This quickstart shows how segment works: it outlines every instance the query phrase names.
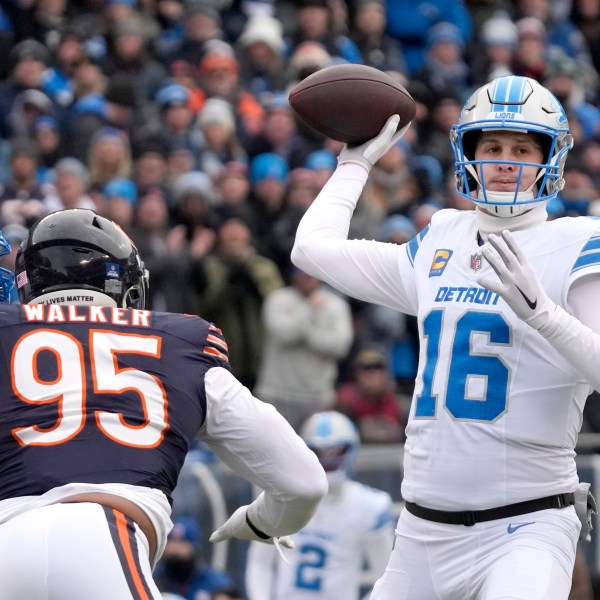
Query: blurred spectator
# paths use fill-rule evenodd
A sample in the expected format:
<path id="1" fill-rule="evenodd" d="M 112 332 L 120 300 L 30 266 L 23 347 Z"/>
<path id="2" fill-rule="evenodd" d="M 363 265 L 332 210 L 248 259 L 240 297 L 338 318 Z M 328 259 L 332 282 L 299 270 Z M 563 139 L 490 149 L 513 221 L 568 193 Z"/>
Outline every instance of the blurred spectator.
<path id="1" fill-rule="evenodd" d="M 151 272 L 152 284 L 149 290 L 149 309 L 182 313 L 191 312 L 193 291 L 189 283 L 188 262 L 185 258 L 170 251 L 167 241 L 171 226 L 168 202 L 162 187 L 147 187 L 139 194 L 139 199 L 134 208 L 135 212 L 134 225 L 131 236 L 139 250 L 143 254 L 145 266 Z"/>
<path id="2" fill-rule="evenodd" d="M 383 220 L 389 213 L 405 211 L 408 200 L 412 201 L 410 171 L 407 166 L 407 162 L 410 155 L 410 149 L 404 141 L 400 140 L 397 144 L 392 147 L 378 162 L 371 171 L 371 176 L 363 192 L 363 197 L 367 199 L 372 213 L 368 231 L 364 231 L 366 237 L 372 239 L 376 237 L 377 231 Z"/>
<path id="3" fill-rule="evenodd" d="M 247 162 L 247 155 L 236 134 L 236 121 L 234 111 L 230 103 L 223 99 L 214 97 L 207 99 L 197 117 L 197 125 L 204 138 L 204 143 L 199 162 L 199 169 L 211 177 L 215 181 L 224 168 L 225 163 L 233 161 L 240 162 Z"/>
<path id="4" fill-rule="evenodd" d="M 466 101 L 471 92 L 471 71 L 464 58 L 465 42 L 459 29 L 456 25 L 446 22 L 439 22 L 428 30 L 427 37 L 427 45 L 423 66 L 416 72 L 416 77 L 425 83 L 437 97 L 454 96 L 460 100 L 461 105 Z"/>
<path id="5" fill-rule="evenodd" d="M 201 549 L 200 530 L 198 525 L 192 518 L 180 516 L 173 519 L 173 527 L 168 536 L 163 555 L 156 567 L 153 574 L 160 592 L 177 593 L 187 600 L 197 600 L 204 597 L 209 598 L 212 592 L 233 584 L 231 577 L 225 572 L 214 569 L 205 563 Z"/>
<path id="6" fill-rule="evenodd" d="M 260 154 L 253 158 L 250 167 L 250 178 L 251 188 L 249 198 L 249 203 L 254 214 L 253 224 L 253 237 L 259 252 L 275 261 L 282 273 L 285 273 L 290 263 L 289 256 L 299 221 L 304 211 L 298 207 L 290 207 L 286 202 L 286 195 L 289 178 L 289 167 L 287 161 L 277 154 L 267 152 Z"/>
<path id="7" fill-rule="evenodd" d="M 70 83 L 73 98 L 68 112 L 75 115 L 86 111 L 93 112 L 91 105 L 86 110 L 85 99 L 89 96 L 92 100 L 92 105 L 95 101 L 96 106 L 95 110 L 103 114 L 106 109 L 105 104 L 101 102 L 102 96 L 107 86 L 108 79 L 102 70 L 101 64 L 83 50 L 82 50 L 74 60 L 71 69 L 72 75 Z"/>
<path id="8" fill-rule="evenodd" d="M 353 325 L 350 307 L 347 301 L 329 289 L 319 280 L 291 266 L 290 285 L 276 290 L 266 296 L 263 307 L 262 318 L 266 333 L 263 355 L 254 393 L 264 401 L 272 403 L 297 431 L 303 421 L 313 413 L 331 407 L 335 398 L 335 389 L 338 377 L 338 364 L 347 354 L 353 341 Z"/>
<path id="9" fill-rule="evenodd" d="M 596 187 L 600 189 L 600 140 L 594 140 L 586 143 L 580 152 L 581 165 L 592 178 Z"/>
<path id="10" fill-rule="evenodd" d="M 287 95 L 276 93 L 266 99 L 265 104 L 265 114 L 262 128 L 259 134 L 248 139 L 245 144 L 250 158 L 253 158 L 259 154 L 266 153 L 273 153 L 277 154 L 287 161 L 289 168 L 301 167 L 309 153 L 316 148 L 300 135 L 297 126 L 297 121 L 287 99 Z"/>
<path id="11" fill-rule="evenodd" d="M 319 190 L 315 171 L 301 167 L 290 170 L 289 180 L 286 193 L 286 204 L 291 207 L 298 207 L 304 212 L 312 203 L 318 194 Z"/>
<path id="12" fill-rule="evenodd" d="M 169 83 L 160 89 L 155 98 L 156 105 L 160 112 L 160 128 L 155 134 L 164 136 L 166 143 L 170 149 L 176 148 L 187 149 L 193 157 L 193 168 L 197 167 L 203 146 L 202 134 L 195 128 L 195 115 L 190 103 L 191 93 L 189 89 L 179 84 Z"/>
<path id="13" fill-rule="evenodd" d="M 397 39 L 386 33 L 387 20 L 385 4 L 385 0 L 357 0 L 352 22 L 351 38 L 358 47 L 363 63 L 383 71 L 391 71 L 406 74 L 407 70 L 402 53 L 401 45 Z"/>
<path id="14" fill-rule="evenodd" d="M 518 3 L 516 14 L 517 21 L 528 18 L 535 18 L 543 23 L 546 33 L 546 48 L 547 58 L 550 62 L 561 56 L 566 56 L 575 61 L 581 73 L 582 79 L 586 81 L 586 85 L 595 86 L 597 82 L 598 74 L 593 72 L 590 50 L 582 33 L 570 18 L 570 10 L 572 1 L 538 0 L 524 0 Z"/>
<path id="15" fill-rule="evenodd" d="M 54 50 L 52 63 L 45 72 L 43 89 L 53 100 L 56 104 L 62 108 L 70 106 L 74 100 L 73 85 L 73 79 L 75 68 L 80 56 L 84 53 L 83 38 L 75 28 L 71 27 L 68 20 L 60 36 L 57 46 Z"/>
<path id="16" fill-rule="evenodd" d="M 549 62 L 544 76 L 543 83 L 559 100 L 567 113 L 575 115 L 581 125 L 581 131 L 583 135 L 583 141 L 597 138 L 600 134 L 600 108 L 586 101 L 586 94 L 583 79 L 583 75 L 575 60 L 566 56 L 562 56 Z"/>
<path id="17" fill-rule="evenodd" d="M 149 136 L 145 139 L 138 142 L 133 149 L 133 156 L 134 164 L 133 169 L 135 182 L 141 194 L 147 189 L 158 187 L 168 188 L 167 179 L 167 169 L 168 143 L 166 139 L 159 135 L 154 136 Z"/>
<path id="18" fill-rule="evenodd" d="M 95 192 L 99 192 L 109 180 L 117 178 L 128 177 L 132 175 L 133 164 L 130 141 L 125 133 L 115 128 L 109 127 L 104 127 L 97 132 L 91 140 L 87 164 L 91 179 L 91 189 Z"/>
<path id="19" fill-rule="evenodd" d="M 243 83 L 240 77 L 240 67 L 233 48 L 224 42 L 212 42 L 199 65 L 199 82 L 208 97 L 217 97 L 227 101 L 233 106 L 238 122 L 237 127 L 239 136 L 242 141 L 249 136 L 256 135 L 260 130 L 264 113 L 263 109 L 255 96 L 243 87 Z"/>
<path id="20" fill-rule="evenodd" d="M 600 71 L 600 0 L 572 0 L 571 20 L 583 36 L 588 47 L 593 65 L 597 75 Z"/>
<path id="21" fill-rule="evenodd" d="M 52 169 L 56 163 L 61 157 L 63 150 L 59 120 L 51 116 L 41 116 L 34 121 L 32 128 L 32 138 L 39 151 L 37 178 L 41 184 L 47 183 L 51 181 L 51 173 Z"/>
<path id="22" fill-rule="evenodd" d="M 37 180 L 37 173 L 39 153 L 34 143 L 29 138 L 13 139 L 10 145 L 10 178 L 0 191 L 0 218 L 3 224 L 15 223 L 29 227 L 37 218 L 46 212 L 44 205 L 48 192 L 40 186 Z"/>
<path id="23" fill-rule="evenodd" d="M 360 435 L 361 443 L 398 443 L 404 441 L 404 431 L 407 415 L 399 397 L 395 392 L 394 381 L 389 365 L 389 359 L 383 351 L 373 348 L 363 348 L 357 353 L 353 363 L 353 376 L 351 381 L 344 383 L 339 387 L 334 407 L 340 412 L 346 415 L 355 423 Z"/>
<path id="24" fill-rule="evenodd" d="M 248 200 L 250 185 L 248 166 L 244 163 L 233 161 L 225 164 L 224 168 L 216 182 L 216 187 L 219 193 L 219 201 L 215 208 L 215 212 L 219 223 L 224 221 L 229 218 L 236 217 L 242 219 L 254 229 L 254 222 L 255 216 L 251 206 L 249 205 Z"/>
<path id="25" fill-rule="evenodd" d="M 250 92 L 260 101 L 263 95 L 268 93 L 283 92 L 287 86 L 286 60 L 284 55 L 286 48 L 281 21 L 269 15 L 260 15 L 252 18 L 247 21 L 242 32 L 236 43 L 240 65 L 240 76 L 244 86 Z"/>
<path id="26" fill-rule="evenodd" d="M 456 97 L 451 95 L 444 95 L 433 105 L 429 121 L 429 127 L 425 137 L 419 141 L 414 150 L 416 154 L 430 155 L 437 159 L 444 173 L 451 169 L 454 169 L 454 160 L 452 156 L 450 143 L 448 134 L 450 123 L 456 123 L 462 109 L 462 101 Z"/>
<path id="27" fill-rule="evenodd" d="M 163 64 L 167 65 L 170 59 L 183 42 L 185 32 L 184 23 L 185 7 L 184 3 L 179 0 L 157 0 L 155 4 L 155 17 L 160 29 L 158 33 L 151 41 L 151 48 L 152 52 Z"/>
<path id="28" fill-rule="evenodd" d="M 324 47 L 332 58 L 346 62 L 356 64 L 362 63 L 362 58 L 359 49 L 351 39 L 337 28 L 330 11 L 330 6 L 327 0 L 297 0 L 296 5 L 296 12 L 295 27 L 290 42 L 292 53 L 302 42 L 318 42 Z"/>
<path id="29" fill-rule="evenodd" d="M 310 153 L 305 160 L 304 167 L 314 172 L 315 176 L 315 184 L 319 192 L 323 186 L 329 179 L 337 166 L 337 158 L 335 154 L 329 150 L 325 149 L 317 150 Z"/>
<path id="30" fill-rule="evenodd" d="M 153 99 L 166 78 L 168 73 L 164 65 L 155 59 L 149 51 L 149 41 L 141 17 L 136 14 L 121 20 L 115 25 L 111 32 L 108 57 L 103 71 L 110 77 L 117 73 L 127 74 L 137 91 L 140 100 L 147 101 Z"/>
<path id="31" fill-rule="evenodd" d="M 137 204 L 138 196 L 137 189 L 134 182 L 130 179 L 121 177 L 109 180 L 104 186 L 102 190 L 102 196 L 103 198 L 100 213 L 117 224 L 130 235 L 133 222 L 135 206 Z"/>
<path id="32" fill-rule="evenodd" d="M 314 41 L 305 41 L 300 43 L 291 50 L 291 54 L 289 58 L 289 82 L 290 86 L 302 80 L 317 71 L 333 64 L 333 58 L 322 43 Z"/>
<path id="33" fill-rule="evenodd" d="M 517 28 L 513 20 L 504 12 L 499 11 L 492 14 L 483 24 L 477 48 L 483 50 L 474 53 L 471 60 L 472 79 L 475 85 L 483 85 L 495 78 L 512 74 L 514 55 L 518 38 Z"/>
<path id="34" fill-rule="evenodd" d="M 516 22 L 518 36 L 518 40 L 513 63 L 513 74 L 532 78 L 541 81 L 547 68 L 547 58 L 546 29 L 544 23 L 539 19 L 535 17 L 525 17 Z"/>
<path id="35" fill-rule="evenodd" d="M 36 89 L 28 89 L 22 91 L 17 94 L 12 105 L 8 120 L 11 132 L 13 137 L 31 137 L 33 133 L 33 126 L 36 120 L 42 116 L 54 116 L 55 113 L 53 104 L 48 95 L 41 91 Z"/>
<path id="36" fill-rule="evenodd" d="M 163 48 L 160 55 L 165 64 L 169 65 L 178 60 L 184 61 L 196 69 L 207 52 L 207 47 L 212 40 L 223 40 L 222 23 L 221 16 L 218 8 L 212 0 L 185 0 L 184 5 L 184 13 L 180 21 L 183 26 L 183 34 L 180 40 L 173 44 L 174 48 L 170 51 Z"/>
<path id="37" fill-rule="evenodd" d="M 258 253 L 253 245 L 250 229 L 242 220 L 233 218 L 222 223 L 217 231 L 217 242 L 215 250 L 205 257 L 200 265 L 204 272 L 206 286 L 198 299 L 199 312 L 208 320 L 218 324 L 228 340 L 229 352 L 233 372 L 249 389 L 253 389 L 264 346 L 264 329 L 261 316 L 262 306 L 265 298 L 274 290 L 284 286 L 281 274 L 274 262 Z"/>
<path id="38" fill-rule="evenodd" d="M 419 71 L 424 64 L 427 47 L 427 33 L 435 24 L 442 21 L 451 23 L 458 27 L 462 39 L 465 44 L 471 40 L 473 25 L 471 16 L 463 0 L 417 0 L 402 2 L 394 0 L 386 0 L 387 26 L 388 33 L 398 39 L 402 46 L 403 54 L 409 74 L 413 75 Z"/>
<path id="39" fill-rule="evenodd" d="M 59 210 L 77 208 L 83 208 L 95 210 L 99 208 L 88 193 L 90 182 L 90 177 L 87 169 L 83 163 L 77 159 L 70 157 L 65 157 L 58 161 L 52 170 L 54 193 L 49 195 L 44 201 L 46 212 L 50 213 Z"/>
<path id="40" fill-rule="evenodd" d="M 25 39 L 14 46 L 11 50 L 8 59 L 10 74 L 8 78 L 0 82 L 0 137 L 11 138 L 14 134 L 9 118 L 15 100 L 21 92 L 31 89 L 41 91 L 44 80 L 44 72 L 50 61 L 50 55 L 47 49 L 39 42 L 33 39 Z"/>
<path id="41" fill-rule="evenodd" d="M 592 203 L 597 203 L 600 199 L 600 191 L 589 174 L 583 169 L 575 164 L 571 164 L 567 163 L 564 174 L 565 186 L 559 194 L 560 199 L 563 204 L 563 216 L 584 216 L 590 214 L 590 210 Z"/>
<path id="42" fill-rule="evenodd" d="M 104 91 L 98 94 L 92 94 L 85 96 L 79 100 L 69 109 L 67 121 L 65 125 L 65 144 L 71 154 L 77 156 L 86 156 L 90 149 L 91 141 L 98 132 L 104 128 L 109 127 L 120 129 L 127 135 L 130 141 L 134 140 L 145 132 L 146 127 L 149 116 L 139 103 L 139 95 L 134 82 L 126 74 L 120 73 L 110 78 Z"/>

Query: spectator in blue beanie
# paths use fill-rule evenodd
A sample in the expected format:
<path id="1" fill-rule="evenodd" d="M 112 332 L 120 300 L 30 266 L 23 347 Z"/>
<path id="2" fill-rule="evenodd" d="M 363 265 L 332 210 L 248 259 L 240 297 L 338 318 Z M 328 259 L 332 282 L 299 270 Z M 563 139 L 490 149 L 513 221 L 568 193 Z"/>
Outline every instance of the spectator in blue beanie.
<path id="1" fill-rule="evenodd" d="M 115 222 L 126 231 L 130 230 L 133 222 L 134 212 L 134 208 L 138 199 L 138 194 L 136 185 L 131 179 L 125 178 L 116 178 L 107 182 L 102 190 L 103 202 L 102 214 Z"/>

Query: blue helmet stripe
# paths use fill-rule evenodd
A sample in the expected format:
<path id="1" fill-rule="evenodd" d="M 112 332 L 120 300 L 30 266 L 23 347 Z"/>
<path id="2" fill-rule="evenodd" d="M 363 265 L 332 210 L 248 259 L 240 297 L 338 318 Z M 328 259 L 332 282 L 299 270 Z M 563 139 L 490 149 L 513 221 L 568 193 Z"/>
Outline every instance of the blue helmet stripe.
<path id="1" fill-rule="evenodd" d="M 525 88 L 526 80 L 521 77 L 510 76 L 501 78 L 496 82 L 492 88 L 492 111 L 497 112 L 522 112 L 523 93 Z"/>
<path id="2" fill-rule="evenodd" d="M 331 416 L 326 413 L 320 415 L 316 427 L 316 433 L 318 437 L 325 438 L 332 434 L 332 420 Z"/>

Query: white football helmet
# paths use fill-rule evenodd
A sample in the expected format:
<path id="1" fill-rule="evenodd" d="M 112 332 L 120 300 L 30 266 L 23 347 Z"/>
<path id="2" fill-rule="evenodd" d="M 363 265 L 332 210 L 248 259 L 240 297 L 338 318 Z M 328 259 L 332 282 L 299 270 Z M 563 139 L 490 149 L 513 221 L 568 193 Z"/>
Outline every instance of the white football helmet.
<path id="1" fill-rule="evenodd" d="M 450 137 L 455 159 L 455 178 L 457 192 L 501 217 L 510 217 L 523 213 L 536 205 L 553 199 L 564 186 L 563 171 L 568 152 L 573 147 L 573 141 L 564 109 L 554 95 L 533 79 L 519 76 L 505 76 L 494 80 L 475 91 L 463 107 L 457 124 L 452 127 Z M 505 130 L 538 134 L 538 138 L 541 142 L 545 157 L 542 163 L 525 163 L 506 161 L 475 161 L 474 154 L 477 140 L 481 131 Z M 493 163 L 516 164 L 520 183 L 523 166 L 536 166 L 539 170 L 535 182 L 526 190 L 511 192 L 500 192 L 488 191 L 480 176 L 482 163 Z"/>
<path id="2" fill-rule="evenodd" d="M 330 485 L 346 478 L 354 465 L 359 443 L 359 435 L 355 426 L 349 418 L 337 411 L 324 411 L 316 413 L 307 419 L 302 426 L 300 434 L 310 449 L 316 454 L 328 477 Z"/>

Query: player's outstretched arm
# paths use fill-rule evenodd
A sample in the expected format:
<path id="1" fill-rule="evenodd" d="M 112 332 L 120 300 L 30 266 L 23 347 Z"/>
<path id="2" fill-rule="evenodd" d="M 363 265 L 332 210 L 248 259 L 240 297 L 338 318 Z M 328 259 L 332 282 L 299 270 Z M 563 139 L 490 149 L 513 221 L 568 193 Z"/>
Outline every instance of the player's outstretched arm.
<path id="1" fill-rule="evenodd" d="M 403 296 L 401 286 L 402 274 L 398 277 L 400 247 L 371 240 L 348 240 L 350 222 L 361 193 L 367 181 L 370 168 L 401 136 L 407 128 L 397 133 L 398 116 L 390 118 L 378 136 L 362 145 L 353 147 L 345 146 L 340 154 L 336 170 L 305 213 L 299 225 L 290 258 L 297 267 L 327 283 L 348 296 L 397 308 L 397 300 Z"/>
<path id="2" fill-rule="evenodd" d="M 478 283 L 501 296 L 518 317 L 538 331 L 585 379 L 595 390 L 600 390 L 600 372 L 597 367 L 600 362 L 600 321 L 596 310 L 590 311 L 589 306 L 595 305 L 600 289 L 600 280 L 596 277 L 590 277 L 578 284 L 574 294 L 569 293 L 570 305 L 574 306 L 575 317 L 551 301 L 513 236 L 509 231 L 504 231 L 501 236 L 490 235 L 487 242 L 482 248 L 482 254 L 492 267 L 498 276 L 499 282 L 483 277 L 478 278 Z"/>
<path id="3" fill-rule="evenodd" d="M 206 373 L 205 384 L 207 403 L 207 416 L 198 436 L 237 474 L 264 490 L 251 504 L 238 508 L 226 523 L 212 534 L 211 542 L 234 538 L 272 543 L 274 539 L 296 532 L 309 521 L 328 488 L 326 476 L 315 455 L 274 407 L 257 399 L 226 369 L 217 366 Z M 288 545 L 288 540 L 282 539 L 282 545 Z"/>

